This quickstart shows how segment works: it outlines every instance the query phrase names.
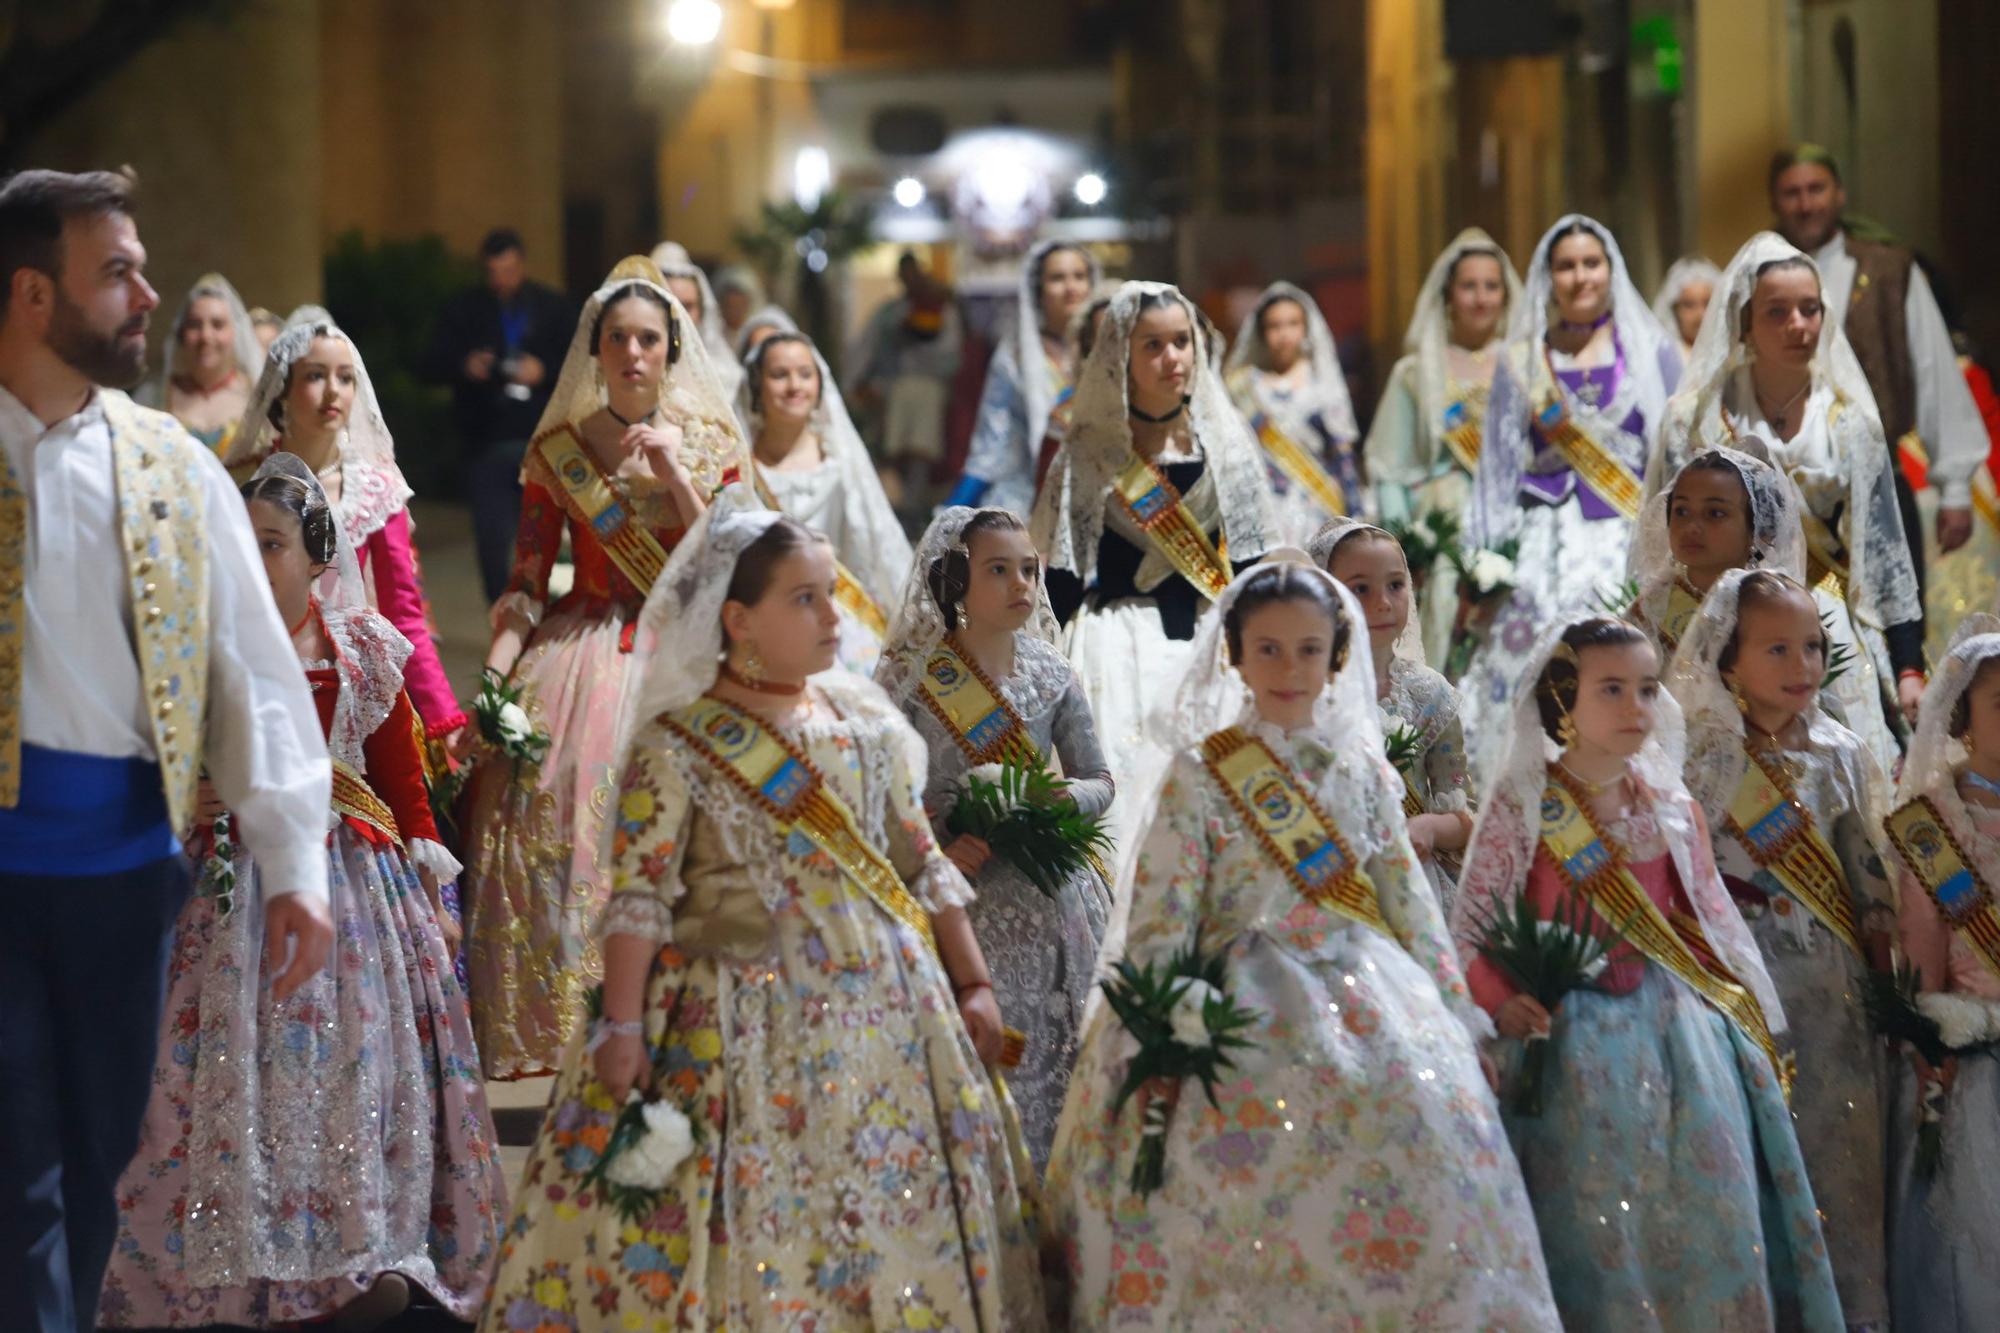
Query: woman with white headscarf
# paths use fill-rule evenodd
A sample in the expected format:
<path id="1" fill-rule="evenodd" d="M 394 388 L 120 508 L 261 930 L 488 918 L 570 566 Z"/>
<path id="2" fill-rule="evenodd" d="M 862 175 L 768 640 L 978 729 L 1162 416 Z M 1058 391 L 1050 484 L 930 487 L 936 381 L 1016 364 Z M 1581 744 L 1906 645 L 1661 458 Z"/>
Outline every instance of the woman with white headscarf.
<path id="1" fill-rule="evenodd" d="M 1170 756 L 1146 733 L 1145 718 L 1172 694 L 1201 610 L 1228 584 L 1232 567 L 1251 563 L 1280 541 L 1281 531 L 1260 452 L 1208 361 L 1191 301 L 1170 285 L 1129 282 L 1115 295 L 1079 380 L 1070 430 L 1037 499 L 1031 533 L 1047 564 L 1051 601 L 1067 627 L 1067 651 L 1093 711 L 1117 787 L 1131 793 L 1144 792 Z M 1130 834 L 1143 811 L 1135 801 L 1113 806 L 1113 834 Z"/>
<path id="2" fill-rule="evenodd" d="M 1491 383 L 1506 336 L 1509 317 L 1521 307 L 1521 282 L 1507 256 L 1484 230 L 1467 227 L 1435 260 L 1420 291 L 1403 343 L 1404 354 L 1393 367 L 1362 450 L 1380 517 L 1391 524 L 1417 524 L 1434 512 L 1458 522 L 1480 457 Z M 1413 571 L 1422 579 L 1420 622 L 1426 656 L 1433 666 L 1444 665 L 1458 608 L 1457 579 L 1451 562 L 1440 559 L 1429 569 Z"/>
<path id="3" fill-rule="evenodd" d="M 1000 507 L 1027 518 L 1035 506 L 1039 475 L 1067 433 L 1079 367 L 1067 334 L 1073 315 L 1088 301 L 1102 274 L 1096 257 L 1076 243 L 1050 240 L 1036 244 L 1024 259 L 1015 308 L 994 351 L 983 389 L 966 466 L 945 505 Z"/>
<path id="4" fill-rule="evenodd" d="M 1276 282 L 1265 289 L 1242 324 L 1227 357 L 1223 376 L 1233 401 L 1263 448 L 1269 479 L 1289 541 L 1302 544 L 1330 517 L 1366 514 L 1368 505 L 1355 448 L 1359 433 L 1335 342 L 1316 301 L 1290 282 Z"/>
<path id="5" fill-rule="evenodd" d="M 664 280 L 663 286 L 679 300 L 698 331 L 712 367 L 726 393 L 733 399 L 740 387 L 743 373 L 725 324 L 723 314 L 705 271 L 693 262 L 685 248 L 673 241 L 664 241 L 654 248 L 651 258 Z"/>
<path id="6" fill-rule="evenodd" d="M 196 280 L 170 323 L 161 376 L 135 395 L 143 404 L 163 408 L 220 457 L 227 454 L 264 361 L 264 350 L 251 319 L 234 287 L 220 273 L 209 273 Z"/>
<path id="7" fill-rule="evenodd" d="M 1089 1329 L 1484 1328 L 1555 1331 L 1559 1326 L 1528 1203 L 1478 1051 L 1492 1026 L 1468 992 L 1443 917 L 1404 832 L 1401 783 L 1385 760 L 1362 609 L 1325 571 L 1279 558 L 1237 576 L 1202 621 L 1185 681 L 1157 722 L 1173 757 L 1115 894 L 1129 925 L 1105 946 L 1109 962 L 1160 970 L 1191 946 L 1226 959 L 1225 993 L 1256 1016 L 1206 1100 L 1199 1081 L 1158 1079 L 1118 1106 L 1137 1048 L 1110 1004 L 1094 1003 L 1047 1175 L 1051 1225 L 1069 1272 L 1071 1326 Z M 1164 1146 L 1163 1182 L 1149 1195 L 1127 1186 L 1138 1145 L 1157 1131 Z"/>
<path id="8" fill-rule="evenodd" d="M 1696 257 L 1685 257 L 1675 261 L 1670 267 L 1655 296 L 1652 309 L 1661 326 L 1676 337 L 1685 364 L 1692 356 L 1694 342 L 1722 275 L 1720 270 L 1708 259 Z"/>
<path id="9" fill-rule="evenodd" d="M 624 260 L 585 305 L 551 399 L 522 465 L 523 503 L 513 578 L 491 613 L 495 631 L 485 667 L 519 691 L 528 729 L 549 739 L 538 763 L 488 756 L 469 783 L 464 891 L 470 976 L 482 1063 L 489 1078 L 528 1077 L 552 1071 L 580 1013 L 581 996 L 599 972 L 594 925 L 612 886 L 600 839 L 616 780 L 612 759 L 619 687 L 627 673 L 638 611 L 676 544 L 705 510 L 708 495 L 747 468 L 747 453 L 732 410 L 690 320 L 648 259 Z M 569 593 L 550 605 L 549 577 L 566 534 L 575 571 Z"/>
<path id="10" fill-rule="evenodd" d="M 1842 636 L 1864 645 L 1892 718 L 1913 717 L 1924 685 L 1924 614 L 1891 474 L 1892 463 L 1867 380 L 1840 324 L 1826 317 L 1821 278 L 1815 262 L 1775 233 L 1764 232 L 1744 244 L 1725 271 L 1695 344 L 1693 358 L 1657 439 L 1657 461 L 1648 474 L 1661 479 L 1693 454 L 1753 433 L 1768 442 L 1774 462 L 1790 476 L 1803 498 L 1809 584 L 1843 600 L 1852 629 Z"/>
<path id="11" fill-rule="evenodd" d="M 413 493 L 396 463 L 394 443 L 358 348 L 319 306 L 298 311 L 272 346 L 242 422 L 222 458 L 233 474 L 243 478 L 273 452 L 296 454 L 313 470 L 333 503 L 348 542 L 357 553 L 369 601 L 414 645 L 404 678 L 428 740 L 449 746 L 461 738 L 468 719 L 445 673 L 433 634 L 408 505 Z"/>
<path id="12" fill-rule="evenodd" d="M 1553 618 L 1597 603 L 1616 582 L 1643 496 L 1641 477 L 1680 369 L 1679 354 L 1632 283 L 1611 231 L 1590 218 L 1572 214 L 1557 221 L 1537 244 L 1522 300 L 1510 319 L 1509 344 L 1494 375 L 1484 441 L 1464 520 L 1464 543 L 1488 551 L 1515 543 L 1511 591 L 1493 616 L 1459 686 L 1477 772 L 1492 764 L 1504 730 L 1490 722 L 1505 713 L 1539 631 Z"/>
<path id="13" fill-rule="evenodd" d="M 745 360 L 746 379 L 736 405 L 750 442 L 757 490 L 772 506 L 827 537 L 836 553 L 839 604 L 843 615 L 841 660 L 844 668 L 865 674 L 872 671 L 888 628 L 886 608 L 895 605 L 911 566 L 911 547 L 823 357 L 804 333 L 782 329 L 761 340 Z"/>
<path id="14" fill-rule="evenodd" d="M 937 847 L 919 803 L 924 749 L 897 710 L 871 682 L 836 670 L 831 554 L 819 537 L 734 485 L 723 490 L 676 551 L 646 601 L 621 708 L 606 843 L 618 883 L 601 923 L 604 981 L 592 1004 L 589 1037 L 568 1044 L 497 1269 L 486 1328 L 616 1333 L 630 1328 L 1039 1330 L 1044 1326 L 1031 1176 L 1004 1083 L 986 1073 L 1003 1040 L 985 959 L 966 918 L 971 888 Z M 622 1198 L 595 1175 L 629 1096 L 644 1099 L 649 1143 L 610 1158 L 609 1183 L 636 1167 L 649 1192 Z"/>
<path id="15" fill-rule="evenodd" d="M 274 999 L 262 917 L 263 869 L 245 851 L 227 813 L 199 828 L 199 887 L 179 914 L 160 1046 L 138 1152 L 118 1183 L 119 1235 L 104 1282 L 99 1327 L 296 1327 L 333 1317 L 339 1329 L 373 1329 L 401 1312 L 418 1288 L 458 1320 L 475 1318 L 483 1304 L 505 1208 L 505 1182 L 464 996 L 455 978 L 441 888 L 459 873 L 433 822 L 403 674 L 412 645 L 367 604 L 357 563 L 323 488 L 301 458 L 281 452 L 268 457 L 243 491 L 277 610 L 287 624 L 335 767 L 325 851 L 337 945 L 326 969 L 283 1000 Z"/>
<path id="16" fill-rule="evenodd" d="M 1976 612 L 1963 622 L 1925 693 L 1917 730 L 1886 829 L 1898 859 L 1901 950 L 1919 974 L 1919 1008 L 1952 1029 L 1943 1035 L 1951 1047 L 1982 1045 L 1933 1068 L 1912 1050 L 1905 1069 L 1895 1070 L 1896 1108 L 1890 1119 L 1891 1293 L 1895 1328 L 1920 1333 L 1966 1333 L 2000 1326 L 2000 1287 L 1993 1278 L 2000 1261 L 2000 1199 L 1987 1166 L 2000 1157 L 2000 1049 L 1990 1044 L 2000 1027 L 2000 948 L 1995 948 L 1994 891 L 2000 880 L 2000 619 Z M 1919 1129 L 1928 1123 L 1941 1155 L 1930 1168 L 1919 1163 Z"/>

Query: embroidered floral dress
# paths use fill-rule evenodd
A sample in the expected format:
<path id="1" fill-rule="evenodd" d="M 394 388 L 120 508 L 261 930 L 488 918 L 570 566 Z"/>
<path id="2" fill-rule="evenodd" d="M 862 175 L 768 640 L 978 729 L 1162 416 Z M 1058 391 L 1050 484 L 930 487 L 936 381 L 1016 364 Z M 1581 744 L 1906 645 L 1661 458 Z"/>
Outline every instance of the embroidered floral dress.
<path id="1" fill-rule="evenodd" d="M 1384 759 L 1339 757 L 1321 735 L 1254 724 L 1254 732 L 1330 816 L 1373 881 L 1394 939 L 1306 901 L 1268 856 L 1194 750 L 1176 755 L 1137 856 L 1125 957 L 1138 964 L 1163 961 L 1201 930 L 1205 947 L 1227 949 L 1231 995 L 1263 1015 L 1208 1105 L 1198 1084 L 1183 1085 L 1168 1132 L 1164 1186 L 1143 1199 L 1128 1187 L 1141 1121 L 1136 1099 L 1114 1116 L 1111 1106 L 1133 1048 L 1108 1006 L 1091 1016 L 1048 1168 L 1050 1218 L 1071 1278 L 1071 1326 L 1078 1329 L 1558 1329 L 1525 1192 L 1476 1056 L 1475 1035 L 1491 1029 L 1467 994 L 1443 920 L 1415 865 Z"/>
<path id="2" fill-rule="evenodd" d="M 1064 883 L 1054 897 L 1045 894 L 1011 865 L 994 857 L 973 881 L 978 895 L 968 910 L 991 975 L 1003 1020 L 1026 1036 L 1022 1062 L 1005 1073 L 1038 1171 L 1045 1163 L 1078 1048 L 1083 1010 L 1095 982 L 1095 964 L 1110 910 L 1110 891 L 1096 871 L 1085 870 Z M 1059 650 L 1026 634 L 1015 635 L 1015 672 L 994 683 L 1040 753 L 1058 759 L 1072 800 L 1085 814 L 1102 815 L 1113 801 L 1113 785 L 1081 687 Z M 924 790 L 924 803 L 940 846 L 953 840 L 945 825 L 971 764 L 954 734 L 922 700 L 920 685 L 903 707 L 929 752 L 929 777 Z"/>
<path id="3" fill-rule="evenodd" d="M 272 1004 L 264 968 L 258 870 L 240 850 L 234 858 L 235 888 L 225 901 L 210 878 L 181 914 L 170 969 L 163 1035 L 139 1151 L 119 1183 L 120 1230 L 99 1313 L 104 1327 L 279 1326 L 331 1315 L 388 1271 L 401 1273 L 459 1319 L 473 1318 L 484 1298 L 505 1205 L 505 1188 L 465 1002 L 414 863 L 452 870 L 431 819 L 402 671 L 410 644 L 372 611 L 321 612 L 336 659 L 306 671 L 334 759 L 363 784 L 360 800 L 339 782 L 328 852 L 335 945 L 327 968 L 281 1004 Z"/>
<path id="4" fill-rule="evenodd" d="M 1621 1332 L 1637 1327 L 1699 1333 L 1800 1327 L 1828 1332 L 1840 1328 L 1839 1306 L 1807 1176 L 1777 1077 L 1764 1051 L 1678 976 L 1622 945 L 1594 990 L 1572 991 L 1552 1015 L 1541 1116 L 1508 1116 L 1508 1130 L 1527 1183 L 1565 1329 Z M 1625 856 L 1630 875 L 1665 914 L 1697 917 L 1658 817 L 1634 783 L 1635 813 L 1603 831 Z M 1543 846 L 1535 846 L 1530 864 L 1482 864 L 1467 884 L 1515 883 L 1544 918 L 1573 911 L 1571 892 Z M 1467 980 L 1484 1008 L 1496 1013 L 1515 989 L 1490 961 L 1478 955 L 1467 966 Z M 1714 883 L 1698 809 L 1682 800 L 1692 874 Z M 1502 797 L 1487 818 L 1519 820 Z M 1514 1077 L 1520 1044 L 1509 1042 L 1507 1076 Z M 1511 905 L 1488 900 L 1489 910 L 1511 910 Z"/>
<path id="5" fill-rule="evenodd" d="M 1370 499 L 1362 483 L 1350 408 L 1341 416 L 1327 403 L 1325 390 L 1309 378 L 1293 381 L 1261 367 L 1243 365 L 1226 380 L 1233 404 L 1254 431 L 1260 419 L 1267 418 L 1319 463 L 1342 497 L 1342 514 L 1362 515 L 1370 511 Z M 1337 517 L 1266 450 L 1264 456 L 1268 480 L 1280 514 L 1283 530 L 1301 544 L 1331 517 Z"/>
<path id="6" fill-rule="evenodd" d="M 657 1211 L 630 1225 L 580 1181 L 605 1141 L 613 1111 L 578 1037 L 570 1046 L 507 1231 L 483 1330 L 681 1328 L 839 1330 L 1036 1328 L 1043 1322 L 1032 1227 L 1023 1215 L 1032 1182 L 1015 1170 L 1025 1157 L 1007 1131 L 1006 1104 L 978 1063 L 943 971 L 917 933 L 879 906 L 801 834 L 788 838 L 707 758 L 655 721 L 643 729 L 616 798 L 616 886 L 603 930 L 660 941 L 644 1018 L 648 1043 L 670 1047 L 668 1090 L 695 1122 L 698 1142 Z M 854 677 L 818 676 L 813 718 L 786 735 L 855 814 L 863 837 L 883 851 L 924 908 L 964 904 L 969 888 L 936 848 L 913 789 L 916 738 L 875 687 Z"/>
<path id="7" fill-rule="evenodd" d="M 1888 1319 L 1885 1244 L 1884 1122 L 1885 1054 L 1861 1004 L 1866 963 L 1769 872 L 1758 868 L 1726 821 L 1740 770 L 1741 735 L 1731 728 L 1690 727 L 1686 773 L 1690 790 L 1705 809 L 1720 871 L 1752 931 L 1791 1024 L 1786 1043 L 1798 1066 L 1789 1100 L 1849 1325 L 1881 1323 Z M 1854 919 L 1860 930 L 1893 930 L 1894 898 L 1867 824 L 1878 804 L 1870 789 L 1880 781 L 1860 740 L 1830 719 L 1816 718 L 1812 726 L 1813 749 L 1784 752 L 1795 773 L 1795 792 L 1841 865 Z"/>
<path id="8" fill-rule="evenodd" d="M 1407 734 L 1415 748 L 1415 757 L 1400 768 L 1406 786 L 1422 807 L 1421 813 L 1440 814 L 1471 813 L 1474 793 L 1468 767 L 1457 692 L 1440 673 L 1403 657 L 1392 657 L 1389 669 L 1390 689 L 1377 703 L 1385 735 Z M 1447 919 L 1456 893 L 1455 859 L 1433 857 L 1422 865 Z"/>
<path id="9" fill-rule="evenodd" d="M 565 508 L 565 491 L 533 447 L 524 466 L 523 504 L 514 573 L 495 615 L 518 609 L 535 625 L 511 676 L 535 729 L 551 739 L 547 754 L 539 765 L 496 759 L 483 764 L 470 785 L 464 891 L 467 948 L 474 1019 L 488 1078 L 531 1077 L 554 1070 L 578 1014 L 581 994 L 602 972 L 593 930 L 610 890 L 608 869 L 600 862 L 603 825 L 614 795 L 615 727 L 636 617 L 649 589 L 637 586 L 607 553 L 593 527 Z M 608 477 L 612 492 L 669 553 L 684 531 L 670 501 L 644 478 Z M 567 531 L 575 574 L 570 592 L 546 610 L 550 573 Z"/>

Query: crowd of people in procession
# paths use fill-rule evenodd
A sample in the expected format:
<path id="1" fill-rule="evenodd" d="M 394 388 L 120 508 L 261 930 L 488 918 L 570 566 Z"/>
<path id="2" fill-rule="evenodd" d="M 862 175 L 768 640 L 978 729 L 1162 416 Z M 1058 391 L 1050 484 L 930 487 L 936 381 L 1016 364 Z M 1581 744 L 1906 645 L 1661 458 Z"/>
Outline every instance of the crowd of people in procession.
<path id="1" fill-rule="evenodd" d="M 1605 225 L 1574 214 L 1548 228 L 1521 274 L 1488 234 L 1468 228 L 1434 262 L 1364 438 L 1326 318 L 1301 286 L 1272 283 L 1229 343 L 1175 286 L 1105 279 L 1087 246 L 1036 244 L 986 371 L 964 469 L 913 545 L 894 507 L 932 470 L 964 333 L 949 293 L 913 262 L 848 386 L 883 425 L 871 449 L 814 341 L 736 273 L 721 293 L 676 244 L 620 262 L 579 312 L 525 279 L 518 236 L 488 239 L 488 285 L 444 314 L 432 360 L 456 396 L 493 632 L 476 698 L 464 700 L 440 664 L 397 450 L 358 347 L 320 307 L 268 318 L 212 273 L 186 294 L 143 388 L 150 289 L 129 176 L 25 171 L 0 185 L 0 868 L 18 915 L 0 948 L 0 1322 L 16 1328 L 378 1326 L 418 1302 L 489 1329 L 880 1328 L 1986 1329 L 2000 1325 L 2000 936 L 2000 459 L 1922 269 L 1881 234 L 1847 226 L 1837 163 L 1810 146 L 1777 157 L 1768 181 L 1776 221 L 1723 266 L 1683 260 L 1648 304 Z M 549 1075 L 555 1084 L 524 1173 L 504 1179 L 485 1081 Z M 1072 839 L 1057 871 L 985 835 L 1033 803 Z"/>

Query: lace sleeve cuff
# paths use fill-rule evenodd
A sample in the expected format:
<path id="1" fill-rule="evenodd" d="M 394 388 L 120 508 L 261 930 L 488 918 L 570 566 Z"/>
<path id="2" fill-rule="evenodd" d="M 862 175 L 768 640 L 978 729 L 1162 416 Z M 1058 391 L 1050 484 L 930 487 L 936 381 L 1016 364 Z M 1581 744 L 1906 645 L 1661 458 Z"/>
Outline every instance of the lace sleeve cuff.
<path id="1" fill-rule="evenodd" d="M 1497 1038 L 1497 1030 L 1490 1014 L 1477 1003 L 1468 998 L 1455 1007 L 1457 1017 L 1468 1032 L 1475 1046 Z"/>
<path id="2" fill-rule="evenodd" d="M 1430 804 L 1432 813 L 1448 814 L 1472 813 L 1468 792 L 1463 785 L 1455 788 L 1433 794 Z"/>
<path id="3" fill-rule="evenodd" d="M 406 852 L 407 858 L 414 867 L 429 870 L 439 885 L 455 881 L 463 871 L 462 864 L 440 843 L 426 838 L 414 838 L 409 841 Z"/>
<path id="4" fill-rule="evenodd" d="M 663 943 L 672 939 L 672 915 L 668 905 L 650 892 L 629 891 L 612 894 L 600 925 L 603 937 L 618 934 L 640 938 L 655 943 Z"/>
<path id="5" fill-rule="evenodd" d="M 972 887 L 955 865 L 940 854 L 931 856 L 922 872 L 910 885 L 912 893 L 925 908 L 934 913 L 957 907 L 966 907 L 977 897 Z"/>
<path id="6" fill-rule="evenodd" d="M 507 628 L 511 623 L 523 632 L 531 632 L 538 627 L 544 611 L 544 603 L 519 590 L 504 593 L 494 604 L 490 613 L 491 626 L 496 630 Z"/>

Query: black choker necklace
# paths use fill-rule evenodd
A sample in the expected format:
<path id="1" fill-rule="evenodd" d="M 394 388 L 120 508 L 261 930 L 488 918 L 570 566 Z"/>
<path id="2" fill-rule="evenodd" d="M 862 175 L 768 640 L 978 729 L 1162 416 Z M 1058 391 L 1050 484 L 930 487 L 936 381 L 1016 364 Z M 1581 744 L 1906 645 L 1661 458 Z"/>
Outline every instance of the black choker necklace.
<path id="1" fill-rule="evenodd" d="M 614 408 L 607 403 L 606 410 L 616 420 L 622 425 L 628 428 L 641 423 L 650 423 L 658 412 L 657 406 L 635 420 L 625 418 Z"/>
<path id="2" fill-rule="evenodd" d="M 1128 404 L 1128 410 L 1131 415 L 1141 420 L 1154 424 L 1163 424 L 1171 422 L 1179 418 L 1189 404 L 1190 398 L 1184 395 L 1178 404 L 1170 411 L 1162 415 L 1156 416 L 1146 413 L 1135 405 Z"/>

